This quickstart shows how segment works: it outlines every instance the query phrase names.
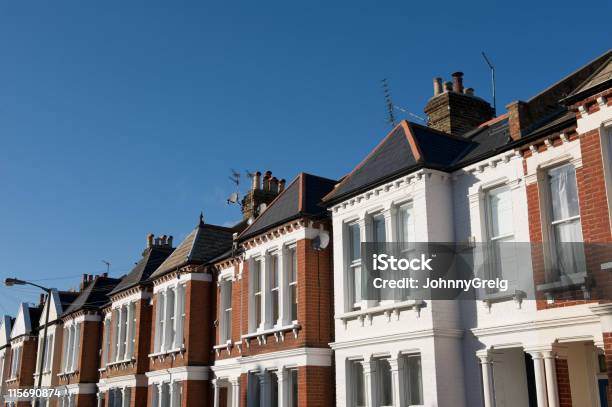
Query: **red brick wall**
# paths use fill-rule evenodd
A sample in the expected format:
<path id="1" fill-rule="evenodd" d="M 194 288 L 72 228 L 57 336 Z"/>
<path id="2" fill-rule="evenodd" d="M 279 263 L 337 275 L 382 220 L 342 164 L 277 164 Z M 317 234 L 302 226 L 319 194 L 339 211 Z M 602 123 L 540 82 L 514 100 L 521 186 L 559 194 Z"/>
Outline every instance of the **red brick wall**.
<path id="1" fill-rule="evenodd" d="M 568 365 L 567 359 L 556 359 L 557 386 L 558 390 L 559 400 L 559 407 L 572 407 L 571 391 L 570 384 Z"/>
<path id="2" fill-rule="evenodd" d="M 576 170 L 576 176 L 579 198 L 583 237 L 585 243 L 607 243 L 612 242 L 605 184 L 604 172 L 599 135 L 599 131 L 595 130 L 578 136 L 576 133 L 571 133 L 572 129 L 568 129 L 566 134 L 570 134 L 570 140 L 579 140 L 582 157 L 582 167 Z M 604 246 L 587 245 L 585 249 L 588 270 L 594 276 L 597 283 L 592 295 L 593 298 L 608 298 L 612 289 L 612 276 L 608 273 L 601 271 L 600 264 L 611 255 Z M 538 184 L 529 184 L 527 188 L 528 217 L 530 228 L 530 242 L 543 242 L 539 189 Z M 538 309 L 542 309 L 581 304 L 591 302 L 584 299 L 584 293 L 580 290 L 569 290 L 561 293 L 555 293 L 555 303 L 549 304 L 545 301 L 538 301 Z M 535 283 L 540 285 L 545 279 L 545 269 L 542 248 L 538 243 L 532 246 L 532 258 Z M 538 146 L 538 151 L 544 151 L 548 148 L 543 143 Z M 527 161 L 532 153 L 526 150 L 524 156 Z M 553 142 L 553 146 L 557 146 L 562 142 L 558 138 Z M 544 293 L 538 293 L 538 299 L 544 299 Z M 526 173 L 526 162 L 524 166 Z"/>
<path id="3" fill-rule="evenodd" d="M 266 343 L 259 344 L 256 339 L 251 339 L 248 348 L 244 343 L 241 351 L 236 348 L 221 351 L 215 358 L 219 360 L 229 358 L 273 352 L 300 347 L 328 347 L 328 343 L 333 341 L 333 282 L 332 249 L 331 245 L 321 252 L 313 250 L 311 240 L 304 239 L 297 242 L 298 272 L 298 286 L 297 290 L 298 304 L 298 321 L 301 327 L 296 338 L 292 332 L 286 332 L 282 341 L 277 341 L 273 335 L 267 336 Z M 249 277 L 248 262 L 244 262 L 242 278 L 234 281 L 232 288 L 232 338 L 234 342 L 241 342 L 240 333 L 244 334 L 248 333 L 249 309 Z M 215 285 L 217 310 L 214 318 L 220 322 L 220 289 Z M 215 344 L 219 344 L 219 325 L 215 329 Z M 236 266 L 236 274 L 239 266 Z"/>

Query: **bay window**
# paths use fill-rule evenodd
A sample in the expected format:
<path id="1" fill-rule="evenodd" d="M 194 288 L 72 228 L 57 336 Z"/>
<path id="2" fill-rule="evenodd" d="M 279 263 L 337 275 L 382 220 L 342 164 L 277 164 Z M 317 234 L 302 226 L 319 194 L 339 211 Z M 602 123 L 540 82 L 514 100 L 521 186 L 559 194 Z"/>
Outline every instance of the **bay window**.
<path id="1" fill-rule="evenodd" d="M 115 362 L 119 362 L 131 360 L 134 355 L 136 324 L 136 302 L 131 302 L 113 310 L 114 332 L 115 332 L 113 336 L 114 341 L 113 345 L 114 353 L 112 361 Z M 105 344 L 105 346 L 110 346 L 110 344 Z"/>
<path id="2" fill-rule="evenodd" d="M 417 354 L 408 354 L 400 356 L 403 360 L 403 373 L 400 378 L 403 382 L 403 387 L 405 390 L 404 398 L 408 401 L 408 405 L 420 405 L 424 404 L 423 400 L 422 377 L 421 357 Z"/>
<path id="3" fill-rule="evenodd" d="M 488 243 L 486 249 L 486 271 L 488 274 L 487 278 L 508 278 L 514 268 L 516 254 L 512 245 L 507 243 L 514 241 L 513 212 L 512 194 L 510 188 L 505 185 L 486 190 L 486 220 Z"/>
<path id="4" fill-rule="evenodd" d="M 582 232 L 579 208 L 575 167 L 571 164 L 566 164 L 549 170 L 547 174 L 550 203 L 550 236 L 552 244 L 552 256 L 553 266 L 551 271 L 553 280 L 559 279 L 562 275 L 566 275 L 584 271 L 584 252 L 582 246 L 578 243 L 582 242 Z"/>
<path id="5" fill-rule="evenodd" d="M 78 361 L 79 351 L 81 348 L 80 341 L 82 323 L 72 323 L 72 324 L 64 328 L 64 338 L 63 336 L 64 345 L 62 359 L 64 363 L 63 368 L 63 373 L 71 373 L 76 371 L 78 367 Z"/>
<path id="6" fill-rule="evenodd" d="M 224 344 L 231 339 L 232 308 L 232 280 L 222 280 L 220 283 L 220 295 L 221 299 L 220 302 L 221 306 L 220 325 L 220 344 Z"/>
<path id="7" fill-rule="evenodd" d="M 264 308 L 263 310 L 262 287 L 262 275 L 261 273 L 262 263 L 261 259 L 254 259 L 252 262 L 252 269 L 249 278 L 249 282 L 251 290 L 251 302 L 250 306 L 251 310 L 250 327 L 250 331 L 252 332 L 263 326 L 262 325 Z"/>
<path id="8" fill-rule="evenodd" d="M 181 349 L 184 344 L 185 302 L 186 298 L 185 291 L 185 284 L 179 284 L 160 291 L 155 295 L 156 301 L 154 347 L 155 353 L 162 353 Z"/>
<path id="9" fill-rule="evenodd" d="M 298 320 L 297 311 L 298 300 L 297 297 L 297 271 L 298 265 L 297 258 L 296 245 L 288 247 L 287 251 L 288 259 L 287 258 L 288 271 L 286 272 L 289 289 L 290 320 L 294 322 Z"/>
<path id="10" fill-rule="evenodd" d="M 378 391 L 378 405 L 381 407 L 393 407 L 392 381 L 391 368 L 389 362 L 387 358 L 380 358 L 376 360 L 376 371 Z"/>
<path id="11" fill-rule="evenodd" d="M 362 281 L 361 270 L 361 247 L 360 226 L 357 222 L 349 224 L 347 227 L 348 257 L 348 271 L 349 301 L 353 309 L 357 309 L 361 307 L 362 293 L 362 289 L 361 285 Z"/>
<path id="12" fill-rule="evenodd" d="M 277 254 L 271 254 L 269 257 L 269 285 L 270 289 L 271 319 L 272 325 L 278 321 L 280 313 L 280 293 L 279 270 L 279 258 Z"/>

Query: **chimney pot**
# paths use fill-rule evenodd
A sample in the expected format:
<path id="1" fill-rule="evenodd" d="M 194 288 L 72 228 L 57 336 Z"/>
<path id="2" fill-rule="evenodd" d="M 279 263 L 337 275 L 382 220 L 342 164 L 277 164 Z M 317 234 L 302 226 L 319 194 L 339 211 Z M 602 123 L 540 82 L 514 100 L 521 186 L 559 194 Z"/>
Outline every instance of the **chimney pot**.
<path id="1" fill-rule="evenodd" d="M 452 91 L 452 82 L 448 81 L 444 83 L 444 90 L 445 92 Z"/>
<path id="2" fill-rule="evenodd" d="M 474 96 L 474 88 L 468 87 L 470 88 L 465 88 L 464 93 L 469 96 Z"/>
<path id="3" fill-rule="evenodd" d="M 281 179 L 279 182 L 278 187 L 278 191 L 279 193 L 283 191 L 285 187 L 286 181 L 285 179 Z"/>
<path id="4" fill-rule="evenodd" d="M 150 248 L 153 244 L 154 234 L 150 233 L 147 236 L 147 248 Z"/>
<path id="5" fill-rule="evenodd" d="M 261 188 L 265 191 L 269 191 L 270 189 L 270 185 L 271 171 L 266 171 L 266 172 L 263 179 L 263 188 Z"/>
<path id="6" fill-rule="evenodd" d="M 453 82 L 452 88 L 454 92 L 459 93 L 463 93 L 463 72 L 456 72 L 452 74 Z"/>
<path id="7" fill-rule="evenodd" d="M 252 182 L 253 182 L 252 189 L 255 190 L 259 190 L 261 187 L 261 173 L 262 172 L 258 171 L 253 175 Z"/>
<path id="8" fill-rule="evenodd" d="M 434 77 L 433 80 L 434 96 L 437 96 L 442 93 L 442 78 L 438 77 Z"/>
<path id="9" fill-rule="evenodd" d="M 160 244 L 160 238 L 158 237 L 154 239 L 154 244 L 155 246 L 159 246 Z"/>
<path id="10" fill-rule="evenodd" d="M 104 272 L 102 275 L 102 277 L 108 277 L 108 272 Z"/>
<path id="11" fill-rule="evenodd" d="M 167 241 L 167 245 L 170 247 L 172 247 L 173 243 L 173 236 L 169 235 L 171 236 L 168 236 Z"/>
<path id="12" fill-rule="evenodd" d="M 276 177 L 272 177 L 270 181 L 270 191 L 274 193 L 277 193 L 278 191 L 278 180 Z"/>
<path id="13" fill-rule="evenodd" d="M 161 244 L 163 245 L 167 245 L 167 234 L 166 236 L 165 234 L 161 236 Z"/>

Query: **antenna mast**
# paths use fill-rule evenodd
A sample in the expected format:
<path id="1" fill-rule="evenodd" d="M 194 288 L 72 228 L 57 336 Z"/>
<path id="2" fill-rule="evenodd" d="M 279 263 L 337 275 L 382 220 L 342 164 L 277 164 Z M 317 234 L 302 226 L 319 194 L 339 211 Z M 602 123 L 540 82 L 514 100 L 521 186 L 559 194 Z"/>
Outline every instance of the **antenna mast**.
<path id="1" fill-rule="evenodd" d="M 393 127 L 396 125 L 396 121 L 394 113 L 394 106 L 391 97 L 387 79 L 386 78 L 381 81 L 387 110 L 388 115 L 387 122 L 391 124 Z"/>
<path id="2" fill-rule="evenodd" d="M 487 57 L 484 51 L 482 51 L 482 55 L 485 61 L 489 67 L 491 71 L 492 92 L 493 104 L 494 112 L 496 116 L 496 95 L 495 74 L 495 69 L 494 67 Z"/>

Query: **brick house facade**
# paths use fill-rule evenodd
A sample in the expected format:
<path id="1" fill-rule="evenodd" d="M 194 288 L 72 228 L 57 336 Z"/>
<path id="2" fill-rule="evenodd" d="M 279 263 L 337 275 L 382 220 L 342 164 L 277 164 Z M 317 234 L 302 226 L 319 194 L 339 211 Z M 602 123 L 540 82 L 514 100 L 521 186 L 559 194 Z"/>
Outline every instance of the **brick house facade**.
<path id="1" fill-rule="evenodd" d="M 331 190 L 335 181 L 301 173 L 235 240 L 234 249 L 215 261 L 216 289 L 216 301 L 214 383 L 214 407 L 244 407 L 252 405 L 292 407 L 314 405 L 331 405 L 333 401 L 333 373 L 329 343 L 333 338 L 333 326 L 331 318 L 332 299 L 331 246 L 329 242 L 330 226 L 326 213 L 316 205 L 324 194 Z M 261 185 L 255 179 L 254 190 L 269 188 L 266 184 Z"/>

